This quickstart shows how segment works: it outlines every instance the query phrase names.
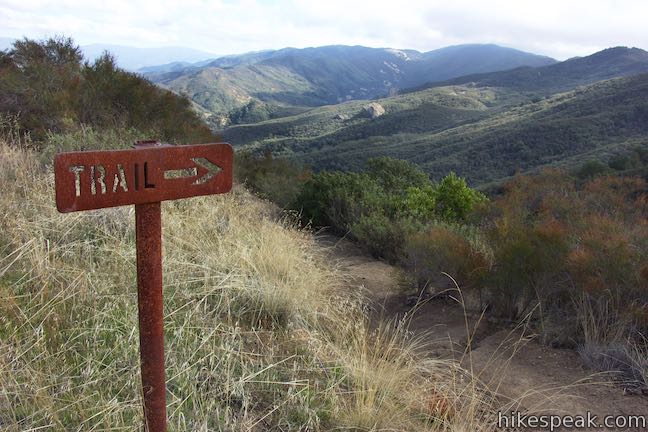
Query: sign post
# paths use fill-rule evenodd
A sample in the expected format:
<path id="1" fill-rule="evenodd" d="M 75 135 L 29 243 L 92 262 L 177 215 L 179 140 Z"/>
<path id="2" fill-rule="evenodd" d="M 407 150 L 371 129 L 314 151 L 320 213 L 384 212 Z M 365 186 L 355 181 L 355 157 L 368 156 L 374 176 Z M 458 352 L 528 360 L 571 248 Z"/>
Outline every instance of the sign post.
<path id="1" fill-rule="evenodd" d="M 161 230 L 161 201 L 228 192 L 232 185 L 233 150 L 229 144 L 213 144 L 182 146 L 173 146 L 151 141 L 139 141 L 132 150 L 74 152 L 58 154 L 55 159 L 55 184 L 57 209 L 63 213 L 135 204 L 138 306 L 141 374 L 146 428 L 148 432 L 166 432 L 166 395 L 164 357 Z"/>

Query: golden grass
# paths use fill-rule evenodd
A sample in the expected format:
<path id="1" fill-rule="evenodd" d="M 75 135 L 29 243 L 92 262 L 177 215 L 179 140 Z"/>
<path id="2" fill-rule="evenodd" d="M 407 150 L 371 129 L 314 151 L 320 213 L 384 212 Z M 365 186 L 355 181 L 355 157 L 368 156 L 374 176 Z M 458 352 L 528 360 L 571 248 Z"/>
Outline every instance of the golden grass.
<path id="1" fill-rule="evenodd" d="M 310 234 L 278 220 L 273 209 L 237 186 L 231 194 L 164 203 L 163 209 L 165 324 L 169 427 L 170 431 L 343 430 L 383 431 L 492 430 L 491 402 L 457 362 L 425 359 L 418 355 L 423 340 L 410 337 L 402 323 L 386 323 L 370 332 L 363 307 L 346 278 L 324 258 Z M 0 429 L 10 431 L 41 430 L 139 430 L 142 420 L 139 376 L 133 209 L 128 207 L 62 215 L 54 209 L 52 166 L 42 166 L 34 153 L 1 142 L 0 147 L 0 373 Z"/>

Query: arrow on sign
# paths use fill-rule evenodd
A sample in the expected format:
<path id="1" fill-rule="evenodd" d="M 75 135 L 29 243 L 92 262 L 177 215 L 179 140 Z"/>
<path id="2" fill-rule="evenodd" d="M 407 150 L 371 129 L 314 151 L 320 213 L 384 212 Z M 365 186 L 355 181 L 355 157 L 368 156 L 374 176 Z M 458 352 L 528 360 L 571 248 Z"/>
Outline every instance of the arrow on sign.
<path id="1" fill-rule="evenodd" d="M 197 179 L 192 183 L 193 185 L 204 184 L 205 183 L 222 171 L 221 167 L 205 158 L 191 158 L 191 160 L 199 166 L 207 170 L 207 171 L 204 175 Z M 164 171 L 164 178 L 167 179 L 188 178 L 195 177 L 198 175 L 198 167 L 193 167 L 191 168 L 172 170 L 168 170 Z"/>

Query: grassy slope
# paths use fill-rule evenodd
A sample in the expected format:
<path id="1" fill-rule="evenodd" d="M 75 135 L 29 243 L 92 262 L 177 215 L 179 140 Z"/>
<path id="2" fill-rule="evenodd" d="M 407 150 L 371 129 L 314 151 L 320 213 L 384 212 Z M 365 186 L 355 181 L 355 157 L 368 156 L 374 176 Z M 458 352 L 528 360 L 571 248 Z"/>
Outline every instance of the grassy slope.
<path id="1" fill-rule="evenodd" d="M 169 419 L 171 430 L 327 430 L 335 428 L 369 430 L 491 430 L 492 424 L 483 419 L 491 402 L 451 361 L 420 360 L 415 353 L 416 341 L 407 339 L 401 331 L 387 325 L 372 334 L 365 326 L 364 314 L 339 273 L 324 260 L 309 234 L 274 220 L 273 209 L 237 187 L 232 194 L 165 203 L 163 207 L 166 353 Z M 0 208 L 4 216 L 0 225 L 0 424 L 3 430 L 131 430 L 143 421 L 139 392 L 133 208 L 127 207 L 61 215 L 54 210 L 51 164 L 42 165 L 35 154 L 0 142 Z"/>
<path id="2" fill-rule="evenodd" d="M 525 171 L 548 165 L 577 166 L 588 158 L 606 158 L 637 145 L 645 145 L 648 121 L 645 100 L 648 95 L 648 73 L 631 77 L 609 80 L 533 103 L 513 104 L 520 95 L 500 89 L 454 86 L 431 89 L 382 100 L 389 113 L 373 121 L 365 120 L 357 125 L 337 124 L 330 120 L 331 126 L 316 137 L 299 135 L 294 132 L 294 125 L 299 122 L 302 129 L 320 130 L 319 124 L 311 119 L 323 118 L 335 108 L 314 110 L 300 116 L 247 126 L 234 127 L 225 131 L 224 136 L 235 143 L 258 141 L 257 144 L 297 158 L 318 168 L 359 169 L 368 158 L 385 155 L 409 160 L 421 166 L 436 179 L 453 170 L 478 185 L 503 179 L 520 169 Z M 420 103 L 424 98 L 450 90 L 482 102 L 484 106 L 468 105 L 447 118 L 448 109 L 456 110 L 456 106 L 443 100 L 432 103 Z M 357 128 L 356 134 L 351 133 L 353 127 Z"/>

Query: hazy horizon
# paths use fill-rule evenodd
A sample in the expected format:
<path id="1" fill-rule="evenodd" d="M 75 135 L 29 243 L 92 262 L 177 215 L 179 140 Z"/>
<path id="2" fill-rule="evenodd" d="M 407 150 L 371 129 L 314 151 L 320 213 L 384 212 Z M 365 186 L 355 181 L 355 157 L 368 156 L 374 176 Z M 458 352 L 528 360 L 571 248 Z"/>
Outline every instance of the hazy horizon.
<path id="1" fill-rule="evenodd" d="M 648 29 L 642 21 L 648 14 L 648 4 L 637 0 L 613 1 L 579 1 L 567 2 L 548 0 L 542 3 L 494 1 L 487 4 L 473 0 L 459 0 L 450 4 L 437 1 L 413 1 L 398 9 L 388 2 L 349 2 L 334 0 L 324 3 L 310 3 L 296 0 L 190 1 L 183 2 L 146 0 L 135 3 L 119 0 L 106 4 L 70 0 L 59 2 L 44 0 L 0 0 L 0 23 L 5 37 L 42 39 L 56 35 L 70 36 L 80 45 L 103 44 L 142 48 L 189 48 L 217 55 L 225 55 L 290 47 L 299 48 L 330 45 L 356 45 L 425 51 L 461 44 L 494 44 L 564 60 L 571 57 L 588 55 L 611 46 L 648 47 Z"/>
<path id="2" fill-rule="evenodd" d="M 74 42 L 81 47 L 85 58 L 91 60 L 95 59 L 106 50 L 112 53 L 121 67 L 135 71 L 146 67 L 159 66 L 179 62 L 199 64 L 204 61 L 231 55 L 239 55 L 257 52 L 278 50 L 285 48 L 294 48 L 301 49 L 340 45 L 351 46 L 343 44 L 330 44 L 315 46 L 296 47 L 292 46 L 246 51 L 228 54 L 223 54 L 198 50 L 191 47 L 173 46 L 148 47 L 97 42 L 83 45 L 73 38 Z M 37 37 L 23 36 L 19 38 L 8 37 L 0 35 L 0 50 L 8 49 L 14 40 L 21 39 L 25 37 L 37 40 L 42 40 L 52 37 L 72 37 L 65 34 L 53 34 Z M 451 45 L 435 48 L 430 51 L 461 45 L 497 45 L 501 47 L 514 49 L 539 55 L 544 55 L 536 52 L 527 51 L 511 46 L 486 42 L 468 42 L 464 44 Z M 414 48 L 381 46 L 369 48 L 383 49 L 414 50 Z M 599 51 L 593 51 L 576 57 L 587 56 Z M 626 45 L 629 48 L 641 48 Z M 602 48 L 614 48 L 612 46 Z M 567 59 L 556 59 L 561 61 Z"/>

